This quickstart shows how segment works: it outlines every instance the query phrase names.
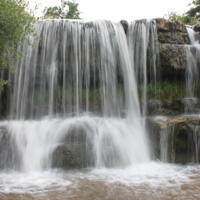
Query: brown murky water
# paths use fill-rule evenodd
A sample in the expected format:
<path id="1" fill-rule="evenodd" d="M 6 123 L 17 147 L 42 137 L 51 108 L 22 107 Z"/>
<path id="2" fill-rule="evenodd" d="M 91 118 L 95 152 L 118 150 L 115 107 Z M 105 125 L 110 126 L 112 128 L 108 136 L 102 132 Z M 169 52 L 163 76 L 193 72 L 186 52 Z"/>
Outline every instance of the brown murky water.
<path id="1" fill-rule="evenodd" d="M 148 185 L 134 186 L 134 184 L 131 186 L 126 186 L 119 183 L 107 184 L 103 183 L 99 181 L 93 181 L 87 182 L 82 181 L 79 188 L 66 188 L 66 191 L 54 191 L 46 192 L 39 194 L 32 195 L 30 194 L 1 194 L 0 199 L 19 200 L 35 199 L 40 200 L 63 200 L 67 199 L 78 200 L 96 200 L 100 199 L 109 200 L 140 200 L 153 199 L 157 200 L 164 199 L 162 200 L 172 199 L 193 200 L 200 199 L 200 185 L 199 181 L 188 184 L 185 184 L 179 187 L 172 187 L 174 188 L 166 187 L 161 189 L 149 187 Z"/>
<path id="2" fill-rule="evenodd" d="M 200 165 L 192 166 L 178 166 L 159 164 L 161 165 L 154 165 L 152 170 L 152 165 L 145 172 L 143 167 L 136 170 L 118 170 L 114 169 L 94 170 L 76 171 L 72 170 L 68 171 L 61 171 L 51 172 L 45 175 L 49 176 L 49 185 L 44 180 L 46 177 L 42 179 L 38 176 L 36 179 L 34 174 L 30 174 L 27 181 L 27 177 L 21 180 L 21 184 L 12 185 L 11 181 L 4 180 L 3 184 L 1 176 L 0 193 L 0 199 L 13 200 L 25 200 L 29 199 L 38 200 L 98 200 L 102 199 L 105 200 L 147 200 L 145 199 L 161 200 L 173 199 L 180 200 L 200 200 Z M 59 179 L 52 181 L 51 173 L 52 174 L 59 176 Z"/>

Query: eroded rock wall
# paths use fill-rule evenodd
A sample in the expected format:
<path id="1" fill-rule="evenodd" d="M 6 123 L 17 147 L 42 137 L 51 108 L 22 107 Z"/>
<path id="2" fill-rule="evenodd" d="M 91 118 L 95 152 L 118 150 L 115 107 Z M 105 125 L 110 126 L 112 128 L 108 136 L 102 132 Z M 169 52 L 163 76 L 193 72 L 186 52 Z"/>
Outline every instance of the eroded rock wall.
<path id="1" fill-rule="evenodd" d="M 187 57 L 185 47 L 185 45 L 190 45 L 190 41 L 188 35 L 186 27 L 182 22 L 176 21 L 171 21 L 161 18 L 157 18 L 159 19 L 155 19 L 157 26 L 157 32 L 159 45 L 160 61 L 160 67 L 161 79 L 164 80 L 184 80 L 185 78 L 185 70 L 187 66 Z"/>
<path id="2" fill-rule="evenodd" d="M 149 118 L 146 119 L 146 123 L 152 149 L 151 150 L 151 154 L 153 159 L 157 160 L 158 159 L 163 162 L 178 163 L 182 164 L 191 163 L 200 163 L 200 118 L 197 116 L 177 116 L 175 117 L 171 117 Z"/>

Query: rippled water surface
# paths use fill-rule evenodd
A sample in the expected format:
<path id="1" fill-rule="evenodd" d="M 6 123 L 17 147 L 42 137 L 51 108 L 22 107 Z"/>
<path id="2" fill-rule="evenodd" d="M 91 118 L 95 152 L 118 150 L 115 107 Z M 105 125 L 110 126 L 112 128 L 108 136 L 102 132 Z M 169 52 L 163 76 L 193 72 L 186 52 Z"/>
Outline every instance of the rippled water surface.
<path id="1" fill-rule="evenodd" d="M 124 169 L 95 169 L 73 170 L 55 170 L 40 172 L 22 173 L 10 171 L 2 171 L 0 174 L 0 199 L 5 199 L 14 200 L 18 199 L 22 200 L 26 199 L 51 200 L 74 199 L 86 200 L 107 199 L 112 200 L 119 199 L 119 200 L 140 199 L 200 199 L 200 165 L 193 165 L 183 166 L 151 162 L 151 163 L 134 166 Z"/>

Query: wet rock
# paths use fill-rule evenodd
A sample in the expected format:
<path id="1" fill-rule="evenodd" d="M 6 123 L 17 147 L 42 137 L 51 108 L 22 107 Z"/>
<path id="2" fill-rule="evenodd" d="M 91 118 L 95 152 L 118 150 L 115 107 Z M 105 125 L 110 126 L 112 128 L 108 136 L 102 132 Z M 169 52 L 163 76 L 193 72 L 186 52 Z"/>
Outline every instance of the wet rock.
<path id="1" fill-rule="evenodd" d="M 149 140 L 151 149 L 150 150 L 150 154 L 152 159 L 155 160 L 160 158 L 160 145 L 159 147 L 160 139 L 160 134 L 161 128 L 159 124 L 152 118 L 148 117 L 147 119 L 146 117 L 146 129 L 148 133 Z"/>
<path id="2" fill-rule="evenodd" d="M 181 31 L 179 32 L 187 33 L 187 30 L 185 26 L 182 22 L 178 21 L 172 21 L 162 18 L 156 18 L 157 30 L 160 32 L 172 32 L 172 28 L 173 30 L 175 26 L 176 31 Z"/>
<path id="3" fill-rule="evenodd" d="M 178 45 L 160 44 L 159 46 L 161 62 L 161 66 L 162 68 L 164 62 L 164 66 L 167 66 L 174 69 L 185 69 L 186 67 L 186 52 L 184 46 Z"/>
<path id="4" fill-rule="evenodd" d="M 160 72 L 162 80 L 184 80 L 185 78 L 185 70 L 187 66 L 187 60 L 185 47 L 183 45 L 171 44 L 161 44 L 160 42 L 159 46 L 160 58 Z"/>
<path id="5" fill-rule="evenodd" d="M 157 25 L 158 41 L 161 43 L 178 44 L 190 44 L 190 42 L 188 36 L 187 30 L 185 26 L 182 22 L 176 21 L 170 21 L 163 18 L 158 18 L 156 19 L 155 20 Z"/>
<path id="6" fill-rule="evenodd" d="M 11 136 L 6 128 L 2 127 L 0 129 L 0 168 L 3 169 L 9 168 L 12 169 L 20 169 L 20 165 L 21 161 L 20 160 L 21 158 L 18 151 L 17 150 L 16 143 L 11 138 Z"/>
<path id="7" fill-rule="evenodd" d="M 196 24 L 195 26 L 194 24 L 193 30 L 196 32 L 200 32 L 200 24 Z"/>
<path id="8" fill-rule="evenodd" d="M 147 101 L 147 114 L 150 115 L 158 114 L 160 110 L 162 103 L 160 100 L 156 99 L 151 99 Z"/>
<path id="9" fill-rule="evenodd" d="M 176 99 L 172 100 L 163 100 L 162 103 L 162 114 L 175 115 L 184 113 L 184 106 L 181 99 Z"/>
<path id="10" fill-rule="evenodd" d="M 88 129 L 90 128 L 86 122 L 85 124 L 79 123 L 78 121 L 73 125 L 75 126 L 71 126 L 69 130 L 67 130 L 67 134 L 62 136 L 61 140 L 62 142 L 67 143 L 86 143 L 87 136 L 86 132 L 87 134 L 87 127 Z"/>
<path id="11" fill-rule="evenodd" d="M 154 159 L 158 159 L 164 162 L 179 163 L 183 164 L 188 163 L 196 163 L 200 162 L 200 116 L 176 116 L 174 117 L 166 117 L 168 118 L 161 117 L 149 118 L 146 120 L 148 131 L 149 137 L 151 140 L 153 151 L 152 149 Z"/>
<path id="12" fill-rule="evenodd" d="M 93 130 L 91 130 L 91 126 L 90 126 L 86 123 L 77 121 L 73 123 L 75 124 L 70 126 L 70 129 L 68 129 L 66 134 L 62 134 L 64 135 L 60 138 L 61 145 L 60 143 L 54 150 L 52 154 L 52 167 L 57 168 L 77 168 L 88 167 L 93 166 L 92 143 L 91 143 L 93 135 Z"/>
<path id="13" fill-rule="evenodd" d="M 198 98 L 183 98 L 181 99 L 165 100 L 151 99 L 147 101 L 147 114 L 148 116 L 155 115 L 169 115 L 171 116 L 183 114 L 196 113 L 196 114 L 200 113 L 200 99 Z"/>
<path id="14" fill-rule="evenodd" d="M 125 33 L 127 33 L 128 27 L 128 22 L 124 20 L 121 20 L 120 22 L 122 25 L 124 29 Z"/>
<path id="15" fill-rule="evenodd" d="M 55 168 L 65 168 L 63 169 L 72 168 L 78 168 L 85 167 L 87 166 L 86 159 L 86 147 L 84 144 L 72 143 L 70 144 L 62 144 L 58 146 L 55 150 L 52 155 L 52 167 Z"/>
<path id="16" fill-rule="evenodd" d="M 161 43 L 176 44 L 190 44 L 190 42 L 188 38 L 188 34 L 187 33 L 175 32 L 158 32 L 158 41 Z"/>
<path id="17" fill-rule="evenodd" d="M 149 99 L 151 100 L 147 101 L 147 115 L 166 115 L 164 116 L 168 115 L 172 116 L 173 115 L 183 114 L 184 112 L 184 105 L 182 101 L 182 99 L 166 100 L 161 100 Z"/>
<path id="18" fill-rule="evenodd" d="M 198 98 L 183 98 L 181 101 L 184 106 L 184 113 L 198 113 L 196 114 L 200 113 L 200 99 Z"/>

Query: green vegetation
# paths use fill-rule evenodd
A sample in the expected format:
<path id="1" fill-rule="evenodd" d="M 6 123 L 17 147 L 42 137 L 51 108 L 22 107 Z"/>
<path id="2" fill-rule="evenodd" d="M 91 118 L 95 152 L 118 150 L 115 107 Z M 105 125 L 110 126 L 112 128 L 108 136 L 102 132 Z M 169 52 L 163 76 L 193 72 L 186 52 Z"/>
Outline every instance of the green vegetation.
<path id="1" fill-rule="evenodd" d="M 28 40 L 27 34 L 33 34 L 34 32 L 33 23 L 35 19 L 31 10 L 27 11 L 28 9 L 28 3 L 25 2 L 25 0 L 0 0 L 0 74 L 3 70 L 7 69 L 11 69 L 10 60 L 19 58 L 20 54 L 17 50 L 17 46 L 21 43 L 22 40 Z M 7 80 L 0 80 L 0 88 L 2 89 L 5 84 L 7 84 Z"/>
<path id="2" fill-rule="evenodd" d="M 167 81 L 163 81 L 161 82 L 157 82 L 156 85 L 150 82 L 147 86 L 147 99 L 163 99 L 170 100 L 180 98 L 184 98 L 186 95 L 186 86 L 185 82 Z M 100 88 L 91 88 L 88 95 L 89 99 L 88 99 L 90 104 L 100 104 L 101 102 L 101 93 Z M 61 104 L 62 100 L 63 91 L 61 87 L 60 89 L 56 90 L 55 93 L 54 101 Z M 74 88 L 69 88 L 64 91 L 65 95 L 65 96 L 69 96 L 75 98 L 75 96 L 76 92 Z M 87 91 L 83 88 L 81 92 L 79 93 L 81 100 L 82 104 L 86 103 Z M 117 92 L 120 97 L 124 98 L 124 89 L 123 85 L 118 85 L 117 90 Z M 142 89 L 143 89 L 143 85 L 139 85 L 138 88 L 138 94 L 140 99 L 141 99 Z"/>
<path id="3" fill-rule="evenodd" d="M 175 12 L 168 12 L 168 14 L 166 14 L 163 16 L 169 20 L 174 21 L 180 21 L 184 23 L 185 24 L 193 25 L 198 23 L 198 19 L 193 17 L 191 17 L 185 14 L 180 15 Z"/>
<path id="4" fill-rule="evenodd" d="M 190 5 L 194 6 L 190 8 L 186 13 L 187 16 L 191 18 L 196 18 L 200 17 L 200 0 L 194 0 L 188 5 L 192 6 Z"/>
<path id="5" fill-rule="evenodd" d="M 74 2 L 76 1 L 74 0 L 71 1 L 61 0 L 61 6 L 50 7 L 46 7 L 43 12 L 44 14 L 43 18 L 45 19 L 49 18 L 47 19 L 80 19 L 80 11 L 78 9 L 79 4 Z"/>
<path id="6" fill-rule="evenodd" d="M 171 100 L 179 98 L 184 98 L 186 95 L 186 86 L 185 82 L 171 81 L 160 81 L 162 82 L 157 82 L 156 85 L 150 82 L 147 86 L 147 99 L 160 99 Z M 90 104 L 100 104 L 101 102 L 101 93 L 100 88 L 91 88 L 89 91 L 88 98 Z M 63 91 L 61 87 L 60 89 L 56 90 L 54 95 L 54 101 L 61 104 L 62 100 Z M 75 88 L 69 88 L 64 91 L 64 93 L 66 97 L 75 98 L 76 91 Z M 81 101 L 84 105 L 86 103 L 87 91 L 83 88 L 81 92 L 79 93 Z M 118 95 L 122 98 L 124 98 L 124 88 L 122 84 L 117 86 L 117 91 Z M 143 85 L 139 85 L 138 87 L 138 91 L 139 99 L 141 99 Z"/>
<path id="7" fill-rule="evenodd" d="M 81 102 L 81 103 L 85 104 L 88 97 L 88 100 L 89 104 L 93 105 L 97 104 L 101 104 L 101 89 L 99 88 L 91 88 L 88 90 L 87 90 L 84 88 L 80 89 L 79 90 L 79 98 Z M 68 88 L 69 89 L 64 90 L 64 94 L 66 98 L 66 102 L 70 100 L 71 101 L 73 97 L 73 101 L 76 97 L 76 89 L 72 87 Z M 62 103 L 63 97 L 63 91 L 61 87 L 60 89 L 56 90 L 54 94 L 54 101 L 60 104 Z M 117 94 L 119 98 L 124 98 L 124 89 L 123 85 L 120 85 L 120 83 L 117 87 Z M 113 98 L 111 95 L 110 98 Z M 107 98 L 109 98 L 108 95 Z M 111 92 L 110 94 L 112 94 Z M 67 99 L 68 98 L 70 99 Z"/>
<path id="8" fill-rule="evenodd" d="M 149 83 L 147 86 L 147 99 L 163 99 L 170 100 L 180 98 L 184 98 L 186 93 L 186 86 L 184 82 L 176 82 L 162 81 L 164 82 L 159 82 L 155 85 L 156 84 Z M 141 98 L 142 86 L 141 84 L 138 88 L 139 97 Z"/>
<path id="9" fill-rule="evenodd" d="M 175 21 L 180 21 L 184 23 L 185 24 L 193 25 L 198 23 L 200 16 L 200 0 L 194 0 L 187 6 L 191 6 L 189 10 L 185 13 L 180 15 L 175 12 L 168 12 L 168 14 L 165 14 L 164 17 L 170 20 Z"/>
<path id="10" fill-rule="evenodd" d="M 86 99 L 88 94 L 88 98 L 89 103 L 92 104 L 100 104 L 101 102 L 101 93 L 99 88 L 93 89 L 95 88 L 91 88 L 89 91 L 89 92 L 87 95 L 87 93 L 88 91 L 85 89 L 79 90 L 79 96 L 81 100 L 82 103 L 86 103 Z M 72 87 L 67 89 L 64 92 L 65 97 L 70 98 L 65 100 L 67 101 L 72 100 L 72 98 L 74 99 L 76 95 L 76 89 Z M 61 87 L 60 89 L 56 90 L 55 93 L 54 97 L 54 101 L 61 104 L 62 103 L 63 95 L 63 91 Z"/>

